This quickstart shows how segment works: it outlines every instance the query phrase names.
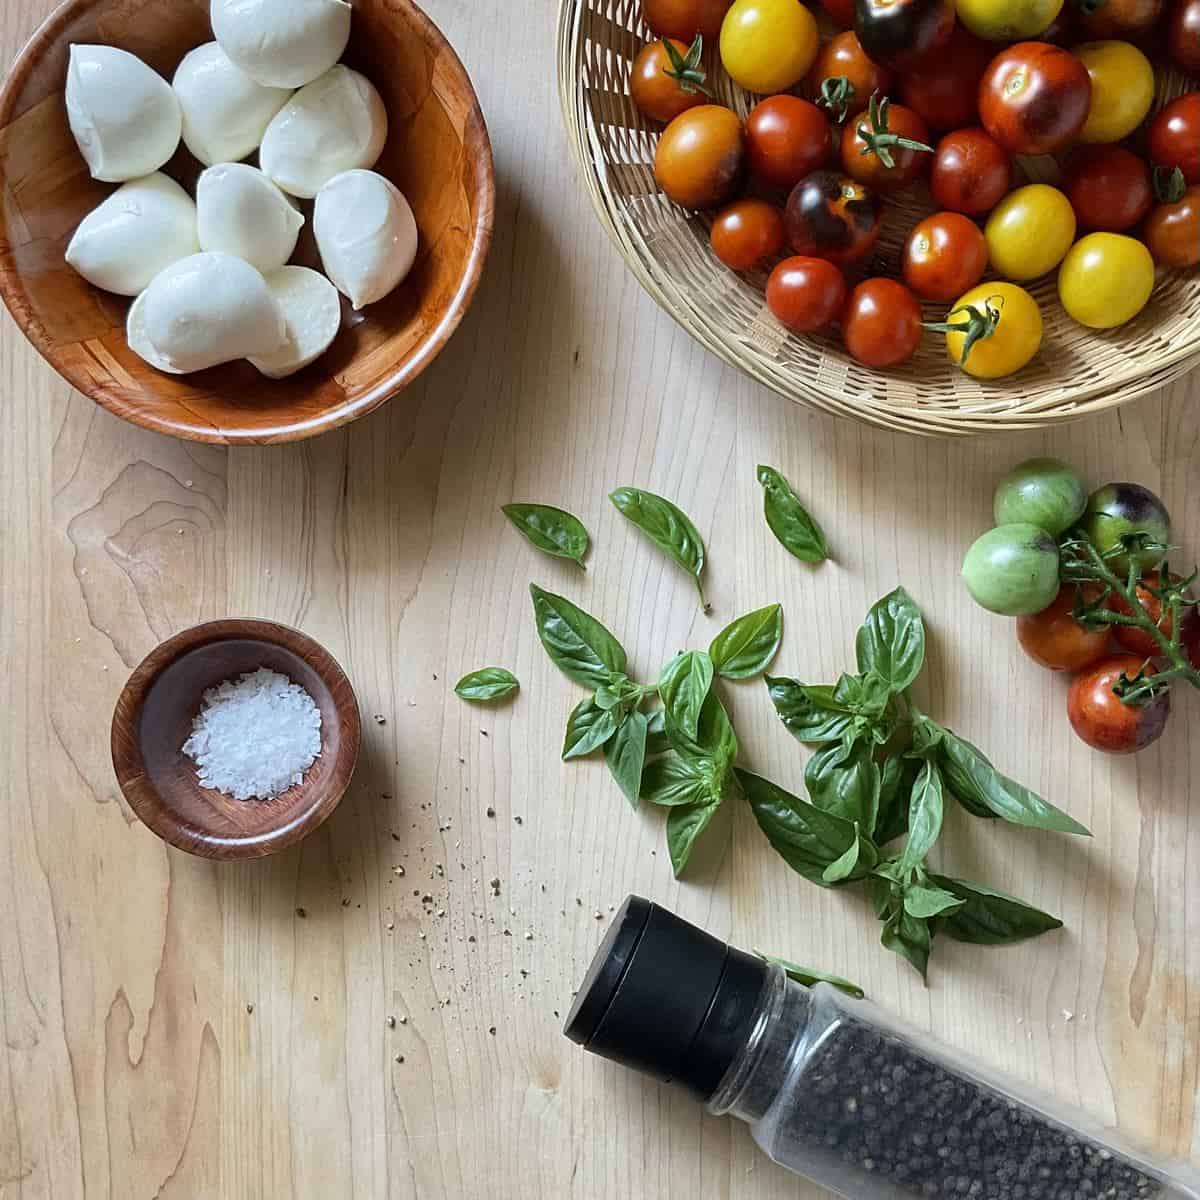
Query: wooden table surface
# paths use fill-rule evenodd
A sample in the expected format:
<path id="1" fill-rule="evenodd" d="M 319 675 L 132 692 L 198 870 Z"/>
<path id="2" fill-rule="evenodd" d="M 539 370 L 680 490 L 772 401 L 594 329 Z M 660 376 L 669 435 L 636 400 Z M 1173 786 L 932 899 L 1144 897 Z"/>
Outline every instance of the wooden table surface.
<path id="1" fill-rule="evenodd" d="M 645 298 L 595 224 L 569 158 L 556 103 L 553 0 L 431 0 L 428 6 L 473 71 L 495 143 L 500 197 L 494 251 L 473 312 L 432 371 L 373 417 L 309 444 L 232 452 L 170 441 L 121 424 L 66 388 L 5 320 L 0 328 L 0 1031 L 0 1196 L 5 1200 L 411 1197 L 818 1197 L 759 1155 L 742 1126 L 707 1117 L 691 1099 L 584 1054 L 561 1036 L 562 1019 L 614 905 L 637 890 L 730 939 L 848 974 L 901 1017 L 1121 1128 L 1165 1155 L 1194 1155 L 1200 1127 L 1200 815 L 1200 704 L 1181 693 L 1167 737 L 1135 760 L 1102 759 L 1070 735 L 1063 685 L 1020 655 L 1009 624 L 972 606 L 956 579 L 963 548 L 988 522 L 992 481 L 1017 459 L 1044 451 L 1069 458 L 1094 481 L 1133 478 L 1160 492 L 1174 513 L 1189 561 L 1200 556 L 1200 377 L 1107 417 L 1054 432 L 966 443 L 920 442 L 813 415 L 749 383 L 698 348 Z M 672 881 L 658 812 L 631 813 L 598 763 L 560 764 L 562 721 L 579 694 L 548 662 L 533 633 L 529 581 L 569 594 L 618 632 L 643 675 L 750 607 L 781 600 L 788 624 L 779 670 L 825 680 L 852 664 L 852 634 L 871 601 L 902 582 L 922 601 L 932 631 L 926 707 L 1093 828 L 1090 842 L 950 819 L 941 861 L 1062 914 L 1066 930 L 1008 951 L 939 944 L 928 987 L 878 943 L 878 925 L 855 894 L 822 892 L 788 871 L 742 808 L 721 820 L 684 883 Z M 193 622 L 249 614 L 295 624 L 325 643 L 351 675 L 368 721 L 363 761 L 339 813 L 300 849 L 248 866 L 217 866 L 168 849 L 138 823 L 117 792 L 107 752 L 109 713 L 128 672 L 156 643 Z M 634 534 L 605 498 L 617 484 L 640 484 L 676 499 L 709 541 L 712 617 L 698 614 L 693 586 Z M 787 558 L 764 527 L 756 463 L 781 467 L 824 520 L 838 560 L 814 571 Z M 574 509 L 595 536 L 588 574 L 539 556 L 506 525 L 499 506 L 522 498 Z M 737 688 L 732 706 L 749 764 L 799 791 L 804 759 L 757 684 Z M 452 681 L 485 663 L 512 667 L 524 685 L 516 703 L 490 712 L 456 700 Z M 6 61 L 49 8 L 48 0 L 7 0 L 0 21 Z"/>

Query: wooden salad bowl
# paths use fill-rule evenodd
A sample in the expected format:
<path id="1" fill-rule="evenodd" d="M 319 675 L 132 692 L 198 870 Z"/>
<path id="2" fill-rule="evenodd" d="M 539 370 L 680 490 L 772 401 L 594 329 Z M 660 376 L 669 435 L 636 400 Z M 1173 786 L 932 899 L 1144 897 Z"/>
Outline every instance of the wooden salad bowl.
<path id="1" fill-rule="evenodd" d="M 163 642 L 136 668 L 117 701 L 110 734 L 113 765 L 120 788 L 139 819 L 165 842 L 197 856 L 228 861 L 260 858 L 296 844 L 322 824 L 337 807 L 353 775 L 361 744 L 361 717 L 351 684 L 334 658 L 315 641 L 297 630 L 267 621 L 228 619 L 195 626 Z M 300 783 L 271 800 L 239 800 L 199 784 L 195 765 L 181 752 L 207 688 L 261 667 L 279 672 L 306 689 L 321 712 L 321 752 Z"/>
<path id="2" fill-rule="evenodd" d="M 187 51 L 212 39 L 207 0 L 65 0 L 31 38 L 0 91 L 0 294 L 31 343 L 70 384 L 108 410 L 142 427 L 184 439 L 227 444 L 295 441 L 335 428 L 376 408 L 421 375 L 457 328 L 476 290 L 490 243 L 494 214 L 494 169 L 486 126 L 469 77 L 444 36 L 411 0 L 356 0 L 347 62 L 374 82 L 389 112 L 389 138 L 378 167 L 410 199 L 420 234 L 420 253 L 409 277 L 391 296 L 357 314 L 343 301 L 343 328 L 331 349 L 311 367 L 283 381 L 270 381 L 244 360 L 183 377 L 159 373 L 125 344 L 125 319 L 130 301 L 95 289 L 66 265 L 63 253 L 78 223 L 115 188 L 92 180 L 69 130 L 63 97 L 71 43 L 109 43 L 138 55 L 169 79 Z M 164 169 L 190 189 L 201 166 L 182 148 Z M 308 222 L 293 262 L 319 267 Z"/>

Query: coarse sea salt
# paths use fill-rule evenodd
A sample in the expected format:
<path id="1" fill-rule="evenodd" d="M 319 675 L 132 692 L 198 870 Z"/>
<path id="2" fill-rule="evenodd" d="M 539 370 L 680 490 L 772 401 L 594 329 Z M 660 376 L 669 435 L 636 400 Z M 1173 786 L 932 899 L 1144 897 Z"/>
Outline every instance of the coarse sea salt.
<path id="1" fill-rule="evenodd" d="M 193 722 L 192 733 L 181 749 L 197 765 L 199 782 L 240 800 L 273 798 L 299 782 L 321 752 L 321 713 L 309 693 L 280 673 L 262 668 L 204 691 L 201 711 Z"/>

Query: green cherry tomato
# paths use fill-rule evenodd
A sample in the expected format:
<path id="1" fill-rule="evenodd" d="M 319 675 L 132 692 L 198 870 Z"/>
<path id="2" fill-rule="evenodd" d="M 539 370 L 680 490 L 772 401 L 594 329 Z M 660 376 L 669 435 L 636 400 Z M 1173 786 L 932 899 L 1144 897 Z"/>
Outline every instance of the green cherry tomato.
<path id="1" fill-rule="evenodd" d="M 1030 523 L 1016 523 L 997 527 L 980 537 L 968 551 L 962 569 L 963 580 L 973 599 L 982 607 L 992 612 L 1008 616 L 1028 616 L 1041 612 L 1053 603 L 1059 591 L 1059 551 L 1055 539 L 1044 530 Z"/>
<path id="2" fill-rule="evenodd" d="M 994 514 L 997 525 L 1024 523 L 1035 525 L 1053 536 L 1060 535 L 1077 522 L 1085 511 L 1088 501 L 1088 492 L 1084 481 L 1070 465 L 1054 458 L 1034 458 L 1019 465 L 998 484 L 994 499 Z"/>
<path id="3" fill-rule="evenodd" d="M 1140 485 L 1132 483 L 1111 483 L 1099 489 L 1090 497 L 1082 524 L 1093 544 L 1100 553 L 1107 556 L 1112 551 L 1129 548 L 1125 539 L 1137 535 L 1146 535 L 1155 546 L 1167 547 L 1171 534 L 1171 521 L 1168 511 L 1156 495 Z M 1142 572 L 1150 570 L 1159 564 L 1165 556 L 1166 549 L 1143 548 L 1131 554 L 1116 554 L 1106 561 L 1119 576 L 1128 573 L 1131 557 L 1135 560 Z"/>

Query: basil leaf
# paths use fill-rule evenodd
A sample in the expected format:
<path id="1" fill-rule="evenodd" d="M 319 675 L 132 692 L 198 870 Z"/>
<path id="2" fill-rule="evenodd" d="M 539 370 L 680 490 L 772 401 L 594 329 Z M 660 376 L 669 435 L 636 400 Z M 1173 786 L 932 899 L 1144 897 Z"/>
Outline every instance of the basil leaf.
<path id="1" fill-rule="evenodd" d="M 669 721 L 678 726 L 687 737 L 697 739 L 701 712 L 711 689 L 714 671 L 713 663 L 708 654 L 693 651 L 681 654 L 671 661 L 663 671 L 659 684 L 659 692 Z"/>
<path id="2" fill-rule="evenodd" d="M 622 487 L 613 492 L 610 498 L 615 507 L 657 546 L 694 578 L 702 606 L 707 610 L 701 578 L 706 558 L 706 550 L 700 534 L 689 518 L 672 503 L 657 495 L 631 487 Z"/>
<path id="3" fill-rule="evenodd" d="M 952 791 L 971 812 L 974 806 L 987 810 L 1012 823 L 1045 830 L 1091 836 L 1087 828 L 1030 790 L 1001 774 L 978 748 L 943 728 L 940 749 L 942 768 Z"/>
<path id="4" fill-rule="evenodd" d="M 838 976 L 822 972 L 795 964 L 787 960 L 755 950 L 754 953 L 765 962 L 777 965 L 783 969 L 788 978 L 807 987 L 811 987 L 818 983 L 825 983 L 857 999 L 865 999 L 865 992 L 860 986 Z"/>
<path id="5" fill-rule="evenodd" d="M 958 941 L 983 945 L 1000 945 L 1014 943 L 1063 927 L 1060 920 L 1017 899 L 977 884 L 945 876 L 931 875 L 930 879 L 938 887 L 954 895 L 964 902 L 963 907 L 954 913 L 939 919 L 938 931 Z"/>
<path id="6" fill-rule="evenodd" d="M 856 837 L 850 848 L 838 859 L 824 870 L 822 874 L 822 879 L 824 883 L 832 885 L 846 880 L 851 877 L 859 863 L 862 846 L 860 838 Z"/>
<path id="7" fill-rule="evenodd" d="M 783 636 L 782 607 L 778 604 L 774 604 L 739 617 L 718 634 L 710 646 L 709 655 L 717 672 L 725 678 L 739 680 L 751 678 L 765 671 L 778 652 Z"/>
<path id="8" fill-rule="evenodd" d="M 756 476 L 764 489 L 764 512 L 768 525 L 781 545 L 800 561 L 818 564 L 829 557 L 828 544 L 820 527 L 800 502 L 783 476 L 772 467 L 759 465 Z"/>
<path id="9" fill-rule="evenodd" d="M 662 754 L 671 749 L 671 744 L 666 732 L 665 713 L 663 709 L 657 708 L 648 715 L 647 755 L 654 755 Z"/>
<path id="10" fill-rule="evenodd" d="M 916 680 L 924 663 L 926 647 L 925 627 L 919 607 L 903 587 L 899 587 L 874 605 L 857 635 L 856 646 L 859 670 L 864 673 L 874 671 L 885 681 L 893 694 L 900 693 Z"/>
<path id="11" fill-rule="evenodd" d="M 654 805 L 671 807 L 704 802 L 712 799 L 702 767 L 697 760 L 686 759 L 674 754 L 669 754 L 645 764 L 642 775 L 640 796 Z"/>
<path id="12" fill-rule="evenodd" d="M 853 723 L 853 714 L 834 699 L 834 689 L 826 685 L 806 685 L 792 679 L 766 676 L 769 693 L 777 713 L 784 724 L 799 741 L 809 744 L 840 742 Z"/>
<path id="13" fill-rule="evenodd" d="M 667 821 L 667 842 L 675 878 L 679 878 L 686 866 L 697 839 L 708 826 L 720 806 L 720 801 L 709 800 L 701 803 L 671 808 Z"/>
<path id="14" fill-rule="evenodd" d="M 509 696 L 519 689 L 519 682 L 513 674 L 504 668 L 488 667 L 469 673 L 460 680 L 455 687 L 455 693 L 461 698 L 472 702 L 483 703 L 489 702 Z"/>
<path id="15" fill-rule="evenodd" d="M 905 890 L 904 901 L 904 909 L 910 916 L 924 920 L 957 911 L 963 907 L 964 902 L 954 894 L 939 888 L 920 885 L 914 885 Z"/>
<path id="16" fill-rule="evenodd" d="M 589 536 L 583 524 L 573 515 L 559 508 L 538 504 L 514 503 L 503 506 L 502 511 L 519 532 L 534 546 L 547 554 L 572 561 L 584 569 L 584 558 L 589 546 Z"/>
<path id="17" fill-rule="evenodd" d="M 885 947 L 904 958 L 921 974 L 923 980 L 927 981 L 928 960 L 931 948 L 932 938 L 929 926 L 925 920 L 912 916 L 903 909 L 885 923 L 880 940 Z"/>
<path id="18" fill-rule="evenodd" d="M 908 823 L 909 837 L 900 859 L 901 874 L 906 875 L 922 864 L 940 835 L 944 817 L 944 799 L 941 773 L 933 763 L 925 762 L 913 786 L 910 799 Z"/>
<path id="19" fill-rule="evenodd" d="M 562 754 L 563 761 L 589 755 L 605 744 L 616 732 L 620 721 L 619 714 L 614 710 L 606 710 L 599 707 L 593 697 L 585 697 L 569 715 Z"/>
<path id="20" fill-rule="evenodd" d="M 885 761 L 881 770 L 879 812 L 873 836 L 878 845 L 883 846 L 907 832 L 910 794 L 920 765 L 913 760 L 894 755 Z"/>
<path id="21" fill-rule="evenodd" d="M 623 676 L 615 679 L 612 684 L 602 685 L 595 690 L 595 700 L 598 707 L 607 710 L 616 709 L 622 702 L 623 698 L 621 685 L 625 681 Z"/>
<path id="22" fill-rule="evenodd" d="M 564 598 L 545 591 L 535 585 L 531 586 L 538 635 L 550 658 L 569 679 L 591 689 L 609 685 L 626 671 L 626 654 L 619 642 L 602 624 Z"/>
<path id="23" fill-rule="evenodd" d="M 941 727 L 927 717 L 921 716 L 914 722 L 912 744 L 908 752 L 910 756 L 930 760 L 939 749 L 942 743 L 944 732 Z"/>
<path id="24" fill-rule="evenodd" d="M 758 824 L 773 846 L 791 868 L 811 882 L 825 886 L 823 875 L 825 869 L 844 855 L 858 837 L 854 825 L 840 817 L 826 812 L 794 796 L 763 778 L 741 769 L 734 771 Z"/>
<path id="25" fill-rule="evenodd" d="M 848 745 L 842 744 L 821 747 L 807 763 L 805 781 L 813 805 L 858 825 L 866 832 L 872 833 L 877 823 L 881 782 L 880 769 L 873 759 L 871 744 L 857 740 Z"/>
<path id="26" fill-rule="evenodd" d="M 636 809 L 642 785 L 642 775 L 645 761 L 648 719 L 642 712 L 634 711 L 629 713 L 605 747 L 605 758 L 611 774 L 632 806 Z"/>
<path id="27" fill-rule="evenodd" d="M 715 691 L 710 691 L 701 709 L 696 736 L 692 737 L 676 723 L 670 709 L 664 710 L 667 735 L 673 748 L 682 756 L 699 759 L 709 758 L 719 765 L 722 771 L 736 760 L 739 750 L 738 741 L 723 704 Z"/>

